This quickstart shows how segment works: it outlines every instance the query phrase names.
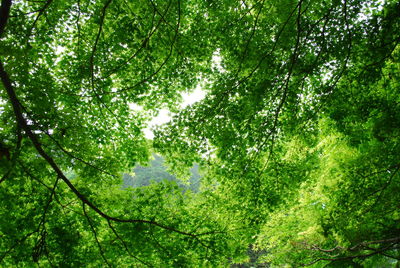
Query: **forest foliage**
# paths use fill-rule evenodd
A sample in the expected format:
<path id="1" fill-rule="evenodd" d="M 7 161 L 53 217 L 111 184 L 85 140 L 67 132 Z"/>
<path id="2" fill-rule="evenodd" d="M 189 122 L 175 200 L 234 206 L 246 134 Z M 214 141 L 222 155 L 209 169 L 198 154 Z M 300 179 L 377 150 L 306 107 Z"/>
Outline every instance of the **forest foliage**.
<path id="1" fill-rule="evenodd" d="M 180 188 L 184 191 L 190 190 L 193 192 L 198 192 L 200 188 L 201 182 L 201 176 L 199 173 L 199 167 L 196 163 L 190 170 L 190 176 L 187 180 L 179 179 L 168 171 L 167 167 L 165 165 L 165 160 L 161 156 L 157 155 L 153 155 L 153 158 L 148 165 L 137 165 L 131 173 L 127 173 L 123 174 L 123 182 L 122 187 L 125 188 L 131 187 L 136 188 L 140 187 L 147 186 L 154 183 L 160 183 L 165 180 L 177 183 Z"/>
<path id="2" fill-rule="evenodd" d="M 58 267 L 225 267 L 233 266 L 288 267 L 389 267 L 399 265 L 400 227 L 400 2 L 393 0 L 186 0 L 75 0 L 0 0 L 0 265 L 7 267 L 53 266 Z M 169 178 L 141 187 L 121 187 L 123 174 L 129 174 L 138 164 L 145 165 L 154 153 L 163 156 L 170 172 L 183 181 L 178 183 Z M 161 109 L 168 109 L 175 114 L 170 122 L 157 127 L 153 141 L 145 137 L 144 130 Z M 207 93 L 204 99 L 184 108 L 180 106 L 182 95 L 199 86 Z M 192 190 L 182 189 L 195 162 L 201 169 L 201 187 Z"/>

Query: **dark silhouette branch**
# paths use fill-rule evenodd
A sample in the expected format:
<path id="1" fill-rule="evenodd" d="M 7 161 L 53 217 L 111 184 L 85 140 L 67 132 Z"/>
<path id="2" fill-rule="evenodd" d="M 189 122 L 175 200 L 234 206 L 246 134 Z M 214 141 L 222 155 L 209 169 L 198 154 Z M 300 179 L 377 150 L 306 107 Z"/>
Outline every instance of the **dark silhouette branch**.
<path id="1" fill-rule="evenodd" d="M 390 250 L 397 249 L 396 245 L 400 244 L 400 237 L 393 237 L 395 238 L 383 239 L 379 240 L 362 242 L 358 244 L 348 248 L 344 248 L 339 246 L 329 249 L 323 249 L 315 245 L 306 249 L 315 250 L 324 253 L 332 253 L 336 251 L 340 251 L 346 253 L 351 252 L 371 251 L 371 252 L 363 254 L 343 256 L 339 257 L 340 253 L 334 256 L 326 257 L 319 258 L 311 262 L 306 264 L 302 264 L 301 266 L 310 266 L 321 261 L 327 261 L 334 262 L 346 260 L 362 259 L 376 255 L 381 254 L 379 255 L 389 256 L 385 252 Z M 368 245 L 379 245 L 385 245 L 379 248 L 372 248 Z"/>
<path id="2" fill-rule="evenodd" d="M 35 231 L 30 232 L 25 235 L 20 239 L 17 239 L 13 245 L 0 256 L 0 264 L 8 254 L 12 252 L 12 250 L 16 247 L 21 243 L 23 242 L 35 233 L 36 233 L 36 229 Z"/>
<path id="3" fill-rule="evenodd" d="M 47 185 L 30 171 L 21 161 L 18 161 L 18 163 L 22 170 L 31 180 L 36 182 L 38 183 L 49 191 L 52 192 L 52 187 L 51 187 Z M 82 216 L 83 214 L 80 213 L 68 207 L 72 204 L 78 201 L 73 200 L 65 204 L 64 205 L 58 197 L 59 193 L 54 192 L 54 199 L 56 202 L 63 210 L 66 209 L 77 214 Z"/>
<path id="4" fill-rule="evenodd" d="M 38 130 L 39 130 L 46 134 L 54 143 L 60 150 L 72 159 L 74 159 L 88 166 L 93 169 L 110 176 L 114 178 L 118 177 L 117 176 L 95 165 L 80 157 L 76 156 L 76 153 L 67 150 L 61 145 L 59 141 L 54 138 L 53 135 L 50 134 L 48 130 L 41 126 L 40 125 L 30 111 L 29 111 L 23 106 L 22 106 L 20 102 L 20 105 L 25 112 L 28 116 L 30 121 L 34 123 Z M 19 132 L 17 132 L 18 141 L 17 144 L 15 151 L 19 152 L 20 148 L 20 144 L 22 139 L 21 130 L 19 126 L 17 126 Z M 0 179 L 0 184 L 3 180 L 4 179 Z M 18 155 L 17 153 L 14 154 Z"/>
<path id="5" fill-rule="evenodd" d="M 114 68 L 101 78 L 101 79 L 105 79 L 109 77 L 117 72 L 122 68 L 124 67 L 138 55 L 148 44 L 151 38 L 158 30 L 160 26 L 162 21 L 164 21 L 169 25 L 165 20 L 164 18 L 167 14 L 169 10 L 171 3 L 171 1 L 169 1 L 168 5 L 164 13 L 165 14 L 160 13 L 156 7 L 154 6 L 155 13 L 158 12 L 161 18 L 158 21 L 156 26 L 151 28 L 151 30 L 143 40 L 141 40 L 141 44 L 139 48 L 126 60 L 125 61 Z M 175 28 L 174 31 L 178 31 Z M 104 91 L 103 94 L 105 94 Z"/>
<path id="6" fill-rule="evenodd" d="M 27 123 L 26 119 L 24 118 L 20 107 L 19 102 L 13 87 L 7 73 L 4 69 L 2 61 L 0 64 L 0 77 L 8 96 L 11 103 L 17 120 L 19 125 L 25 132 L 33 144 L 38 153 L 42 156 L 55 172 L 67 185 L 71 190 L 81 201 L 87 205 L 102 217 L 109 220 L 117 222 L 134 223 L 138 223 L 151 224 L 159 227 L 163 229 L 178 233 L 187 236 L 196 237 L 196 235 L 182 231 L 176 229 L 168 226 L 165 226 L 157 222 L 148 220 L 134 219 L 123 219 L 112 217 L 105 213 L 101 210 L 84 196 L 70 181 L 64 174 L 55 162 L 53 158 L 45 152 L 36 134 L 34 134 Z"/>
<path id="7" fill-rule="evenodd" d="M 174 37 L 171 43 L 170 48 L 168 54 L 163 61 L 154 72 L 149 75 L 149 76 L 135 84 L 135 85 L 118 90 L 114 93 L 118 93 L 133 89 L 134 88 L 138 87 L 138 86 L 151 81 L 152 78 L 158 74 L 168 61 L 170 58 L 172 54 L 174 46 L 178 36 L 180 26 L 181 14 L 180 5 L 180 1 L 178 1 L 178 21 L 177 23 Z"/>
<path id="8" fill-rule="evenodd" d="M 142 260 L 135 256 L 130 252 L 126 243 L 125 242 L 118 233 L 112 224 L 110 220 L 107 220 L 108 225 L 113 232 L 114 234 L 121 243 L 123 246 L 128 255 L 141 263 L 149 267 L 153 267 L 154 266 Z"/>
<path id="9" fill-rule="evenodd" d="M 18 124 L 28 137 L 37 151 L 51 167 L 60 179 L 64 181 L 70 189 L 83 203 L 87 205 L 103 218 L 111 221 L 129 223 L 141 223 L 154 225 L 166 230 L 195 238 L 196 234 L 189 233 L 175 229 L 175 228 L 164 225 L 154 221 L 138 219 L 124 219 L 113 217 L 105 213 L 101 210 L 84 196 L 70 181 L 64 174 L 51 156 L 45 152 L 36 134 L 34 134 L 23 115 L 20 103 L 16 94 L 13 86 L 7 72 L 5 70 L 2 62 L 0 60 L 0 77 L 9 100 L 13 108 L 14 114 L 18 123 Z M 7 23 L 7 19 L 0 23 L 0 29 L 4 29 L 5 24 Z M 12 2 L 9 0 L 2 0 L 2 7 L 4 2 Z M 8 18 L 9 14 L 9 7 L 8 12 L 4 17 Z M 0 37 L 2 33 L 0 32 Z"/>
<path id="10" fill-rule="evenodd" d="M 32 254 L 34 262 L 38 262 L 40 257 L 44 251 L 45 253 L 46 251 L 46 240 L 47 232 L 45 224 L 46 222 L 46 217 L 50 206 L 55 196 L 55 191 L 59 181 L 59 177 L 58 176 L 53 186 L 50 191 L 50 195 L 47 202 L 42 215 L 41 220 L 37 228 L 38 237 L 34 247 L 33 249 L 33 253 Z"/>
<path id="11" fill-rule="evenodd" d="M 6 180 L 7 179 L 8 179 L 12 172 L 14 168 L 20 152 L 22 139 L 21 129 L 18 125 L 17 128 L 17 141 L 15 149 L 13 155 L 11 159 L 11 163 L 9 168 L 7 172 L 0 178 L 0 184 Z"/>
<path id="12" fill-rule="evenodd" d="M 98 239 L 96 230 L 95 229 L 89 216 L 86 211 L 85 207 L 85 203 L 82 203 L 82 206 L 85 217 L 86 217 L 91 229 L 94 236 L 96 242 L 98 246 L 99 251 L 102 258 L 107 265 L 108 267 L 112 267 L 108 261 L 104 254 L 104 252 L 100 243 Z"/>
<path id="13" fill-rule="evenodd" d="M 11 0 L 2 0 L 0 8 L 0 38 L 1 38 L 4 32 L 5 28 L 6 27 L 10 12 L 10 10 L 12 2 Z"/>
<path id="14" fill-rule="evenodd" d="M 91 78 L 92 89 L 94 90 L 94 59 L 98 44 L 100 36 L 102 32 L 103 27 L 106 14 L 106 11 L 110 4 L 111 4 L 112 0 L 108 0 L 105 4 L 102 10 L 102 13 L 100 17 L 100 20 L 98 32 L 93 46 L 89 64 L 90 64 Z"/>
<path id="15" fill-rule="evenodd" d="M 52 0 L 48 0 L 42 8 L 37 11 L 38 12 L 39 12 L 35 19 L 35 20 L 28 31 L 27 35 L 27 39 L 29 39 L 30 35 L 31 35 L 34 28 L 35 28 L 36 24 L 41 16 L 45 13 L 44 12 L 49 6 L 52 2 Z"/>
<path id="16" fill-rule="evenodd" d="M 262 10 L 264 6 L 265 0 L 262 0 L 260 9 L 258 11 L 249 37 L 247 40 L 244 51 L 243 51 L 239 65 L 237 72 L 236 77 L 238 76 L 242 68 L 243 62 L 244 62 L 248 52 L 249 46 L 254 35 L 255 34 L 259 18 Z"/>

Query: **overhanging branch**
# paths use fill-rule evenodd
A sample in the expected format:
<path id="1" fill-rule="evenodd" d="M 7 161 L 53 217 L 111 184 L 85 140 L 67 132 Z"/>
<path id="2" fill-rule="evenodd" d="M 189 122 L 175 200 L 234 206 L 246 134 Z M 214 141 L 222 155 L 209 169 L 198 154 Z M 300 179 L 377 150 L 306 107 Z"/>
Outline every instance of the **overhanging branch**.
<path id="1" fill-rule="evenodd" d="M 16 119 L 19 125 L 25 132 L 28 137 L 32 142 L 34 146 L 38 153 L 42 156 L 55 172 L 67 185 L 70 189 L 83 203 L 87 205 L 103 218 L 109 220 L 116 222 L 129 223 L 141 223 L 154 225 L 166 230 L 167 230 L 191 237 L 196 237 L 196 235 L 182 231 L 176 229 L 168 226 L 165 226 L 157 222 L 153 221 L 137 219 L 122 219 L 111 216 L 105 213 L 101 210 L 84 196 L 70 181 L 64 174 L 55 162 L 53 158 L 45 152 L 38 138 L 32 131 L 23 116 L 19 103 L 17 96 L 7 73 L 4 69 L 2 62 L 0 60 L 0 77 L 8 96 L 13 108 Z"/>
<path id="2" fill-rule="evenodd" d="M 12 106 L 15 117 L 18 124 L 28 137 L 30 139 L 36 150 L 52 168 L 59 178 L 63 180 L 74 194 L 86 205 L 92 209 L 104 219 L 116 222 L 127 223 L 140 223 L 153 225 L 169 231 L 196 238 L 195 234 L 190 233 L 178 230 L 172 227 L 166 226 L 154 221 L 138 219 L 124 219 L 113 217 L 105 213 L 101 210 L 84 196 L 70 181 L 64 174 L 51 156 L 45 152 L 36 134 L 34 134 L 23 115 L 21 108 L 20 103 L 13 86 L 8 74 L 4 68 L 3 62 L 0 60 L 0 78 L 7 94 L 9 101 Z M 0 11 L 1 16 L 0 23 L 0 36 L 2 35 L 8 20 L 11 4 L 11 0 L 2 0 Z"/>

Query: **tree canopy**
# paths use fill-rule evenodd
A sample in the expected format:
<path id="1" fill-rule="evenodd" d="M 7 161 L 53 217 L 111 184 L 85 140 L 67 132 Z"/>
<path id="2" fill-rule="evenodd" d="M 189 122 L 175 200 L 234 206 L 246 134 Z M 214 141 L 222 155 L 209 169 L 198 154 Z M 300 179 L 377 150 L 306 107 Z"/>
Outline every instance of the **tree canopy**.
<path id="1" fill-rule="evenodd" d="M 30 266 L 191 267 L 263 266 L 282 267 L 387 267 L 399 265 L 400 227 L 400 5 L 399 1 L 349 0 L 167 0 L 75 0 L 0 0 L 0 264 L 6 266 Z M 163 155 L 169 170 L 184 181 L 195 163 L 199 164 L 202 175 L 200 189 L 183 191 L 174 180 L 166 178 L 140 187 L 122 187 L 122 174 L 132 172 L 135 165 L 147 163 L 154 153 Z M 157 127 L 153 141 L 143 134 L 150 120 L 163 108 L 175 113 L 170 122 Z M 188 93 L 200 85 L 207 94 L 203 100 L 182 108 L 182 93 Z"/>

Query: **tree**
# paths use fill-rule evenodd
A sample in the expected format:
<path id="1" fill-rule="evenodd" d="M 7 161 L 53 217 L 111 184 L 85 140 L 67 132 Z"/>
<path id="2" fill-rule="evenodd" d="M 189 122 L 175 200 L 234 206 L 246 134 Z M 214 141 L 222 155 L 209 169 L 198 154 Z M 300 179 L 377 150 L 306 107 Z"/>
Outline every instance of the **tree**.
<path id="1" fill-rule="evenodd" d="M 155 145 L 179 170 L 190 158 L 197 162 L 200 155 L 211 152 L 202 165 L 208 165 L 208 178 L 216 184 L 218 193 L 224 197 L 229 210 L 239 218 L 247 220 L 248 242 L 267 252 L 264 260 L 280 267 L 286 264 L 295 266 L 311 264 L 324 266 L 328 263 L 343 265 L 385 265 L 398 259 L 399 233 L 398 203 L 399 165 L 398 151 L 399 125 L 398 79 L 399 51 L 398 43 L 399 5 L 396 1 L 386 1 L 382 6 L 373 1 L 293 1 L 261 2 L 231 10 L 220 5 L 210 17 L 215 19 L 219 36 L 218 52 L 221 57 L 222 70 L 217 70 L 209 85 L 209 96 L 201 103 L 183 110 L 175 121 L 160 129 Z M 236 20 L 226 14 L 228 9 L 237 16 Z"/>
<path id="2" fill-rule="evenodd" d="M 150 162 L 149 166 L 136 166 L 132 174 L 123 174 L 123 187 L 138 187 L 147 186 L 153 183 L 157 183 L 166 180 L 171 181 L 175 181 L 178 185 L 183 191 L 190 190 L 194 192 L 198 192 L 200 187 L 200 180 L 199 167 L 196 163 L 191 170 L 190 178 L 186 182 L 179 180 L 173 175 L 168 172 L 167 167 L 165 167 L 164 160 L 161 156 L 157 155 L 153 155 L 154 159 Z"/>
<path id="3" fill-rule="evenodd" d="M 221 266 L 246 262 L 248 247 L 265 256 L 258 260 L 275 265 L 339 265 L 344 266 L 388 264 L 397 259 L 400 239 L 399 190 L 399 43 L 400 9 L 397 1 L 291 1 L 135 1 L 114 0 L 94 1 L 20 1 L 2 0 L 0 14 L 0 91 L 1 143 L 11 156 L 0 158 L 1 185 L 0 260 L 6 265 L 81 266 L 85 265 L 132 266 Z M 121 176 L 137 163 L 145 163 L 153 152 L 161 153 L 177 176 L 184 176 L 193 163 L 199 163 L 204 171 L 201 193 L 184 193 L 173 183 L 164 182 L 137 189 L 121 190 Z M 177 113 L 171 122 L 159 128 L 154 141 L 146 140 L 142 131 L 149 119 L 163 106 Z M 180 93 L 194 88 L 201 80 L 207 93 L 205 100 L 179 110 Z M 140 111 L 130 109 L 131 103 L 144 107 Z"/>
<path id="4" fill-rule="evenodd" d="M 171 1 L 167 3 L 149 1 L 133 4 L 122 1 L 88 2 L 51 1 L 43 2 L 2 1 L 1 11 L 2 61 L 0 65 L 2 107 L 2 137 L 6 145 L 11 148 L 12 160 L 2 159 L 2 185 L 1 261 L 7 265 L 30 265 L 33 261 L 43 265 L 83 265 L 87 264 L 164 266 L 203 262 L 218 263 L 222 259 L 206 260 L 210 250 L 216 250 L 209 243 L 224 245 L 226 239 L 207 241 L 210 235 L 226 227 L 214 222 L 213 215 L 206 212 L 205 205 L 195 211 L 190 210 L 191 198 L 180 193 L 174 186 L 169 184 L 133 191 L 120 191 L 121 173 L 132 168 L 137 161 L 145 162 L 149 156 L 149 144 L 141 131 L 148 114 L 130 111 L 129 104 L 136 103 L 153 110 L 160 106 L 174 106 L 182 89 L 187 89 L 197 78 L 197 70 L 203 69 L 202 56 L 204 49 L 199 45 L 197 51 L 185 49 L 185 35 L 177 35 L 193 22 L 181 21 L 181 17 L 195 8 Z M 154 80 L 155 75 L 163 78 Z M 183 72 L 190 68 L 192 72 Z"/>

